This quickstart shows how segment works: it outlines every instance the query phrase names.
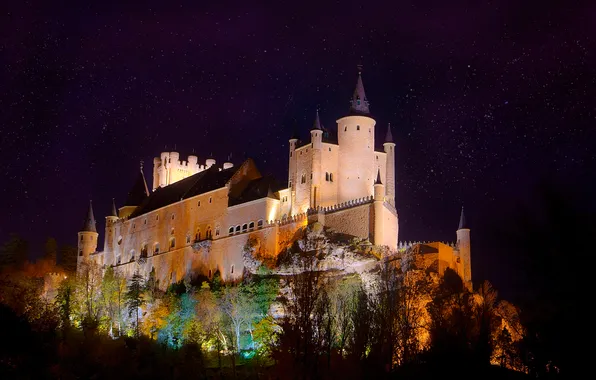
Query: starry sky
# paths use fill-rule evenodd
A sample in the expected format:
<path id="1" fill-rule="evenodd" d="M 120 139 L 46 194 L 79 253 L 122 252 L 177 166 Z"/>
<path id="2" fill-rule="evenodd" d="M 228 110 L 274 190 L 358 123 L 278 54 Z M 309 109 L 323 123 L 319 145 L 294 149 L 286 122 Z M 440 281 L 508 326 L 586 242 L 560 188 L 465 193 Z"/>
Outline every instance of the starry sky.
<path id="1" fill-rule="evenodd" d="M 376 134 L 379 149 L 389 122 L 397 145 L 396 181 L 401 240 L 454 240 L 460 209 L 464 204 L 472 236 L 474 276 L 506 287 L 507 275 L 499 257 L 508 244 L 499 236 L 520 204 L 532 202 L 534 186 L 544 180 L 594 193 L 595 184 L 596 98 L 596 3 L 588 1 L 416 1 L 272 2 L 268 5 L 193 1 L 186 3 L 148 1 L 144 7 L 113 2 L 71 2 L 15 1 L 0 7 L 0 242 L 14 232 L 30 240 L 32 256 L 38 256 L 48 235 L 57 238 L 59 243 L 74 245 L 90 198 L 93 202 L 100 232 L 112 198 L 121 206 L 143 159 L 146 177 L 151 181 L 152 159 L 162 151 L 178 150 L 182 157 L 195 153 L 201 162 L 212 156 L 221 164 L 230 153 L 235 164 L 250 156 L 264 173 L 286 180 L 288 139 L 295 127 L 306 138 L 318 107 L 324 127 L 333 129 L 337 118 L 346 115 L 357 76 L 356 66 L 362 63 L 364 84 L 377 125 Z"/>

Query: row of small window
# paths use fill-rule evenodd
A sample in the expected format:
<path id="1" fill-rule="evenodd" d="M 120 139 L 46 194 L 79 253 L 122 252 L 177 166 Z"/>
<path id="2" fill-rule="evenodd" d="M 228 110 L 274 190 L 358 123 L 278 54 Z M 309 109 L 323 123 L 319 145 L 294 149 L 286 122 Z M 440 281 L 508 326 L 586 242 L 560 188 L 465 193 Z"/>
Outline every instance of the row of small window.
<path id="1" fill-rule="evenodd" d="M 171 216 L 171 220 L 175 220 L 175 214 L 172 214 Z M 143 221 L 143 224 L 145 225 L 147 224 L 147 220 L 146 217 Z M 211 205 L 212 201 L 212 197 L 209 197 L 208 203 L 209 202 Z M 157 213 L 155 221 L 159 221 L 159 214 L 158 215 Z M 201 205 L 201 201 L 199 200 L 197 205 L 198 205 L 199 208 Z M 133 222 L 132 228 L 134 229 L 136 226 L 135 222 L 134 224 Z"/>
<path id="2" fill-rule="evenodd" d="M 360 126 L 358 124 L 356 127 L 357 132 L 358 131 L 360 130 Z M 344 132 L 345 130 L 347 133 L 348 127 L 349 126 L 345 126 L 344 128 Z M 372 131 L 370 127 L 369 129 L 369 133 L 372 133 Z"/>
<path id="3" fill-rule="evenodd" d="M 329 182 L 333 182 L 333 173 L 326 172 L 325 175 L 325 180 Z M 306 182 L 306 175 L 304 174 L 302 174 L 301 179 L 301 184 L 305 184 Z M 310 179 L 312 180 L 312 172 L 310 175 Z M 291 181 L 290 183 L 290 188 L 291 186 Z"/>
<path id="4" fill-rule="evenodd" d="M 291 150 L 290 152 L 290 157 L 294 156 L 293 155 L 293 153 Z M 330 147 L 328 149 L 330 153 L 332 150 L 332 148 Z M 314 147 L 314 144 L 311 143 L 311 147 Z M 306 149 L 305 151 L 307 154 L 308 150 L 308 149 Z M 300 151 L 300 155 L 302 155 L 302 151 Z"/>
<path id="5" fill-rule="evenodd" d="M 230 226 L 229 229 L 229 235 L 232 235 L 236 233 L 251 231 L 255 229 L 255 223 L 256 222 L 252 221 L 250 223 L 246 223 L 241 226 L 240 225 L 234 226 Z M 263 227 L 263 221 L 262 219 L 257 222 L 257 228 L 259 229 Z"/>

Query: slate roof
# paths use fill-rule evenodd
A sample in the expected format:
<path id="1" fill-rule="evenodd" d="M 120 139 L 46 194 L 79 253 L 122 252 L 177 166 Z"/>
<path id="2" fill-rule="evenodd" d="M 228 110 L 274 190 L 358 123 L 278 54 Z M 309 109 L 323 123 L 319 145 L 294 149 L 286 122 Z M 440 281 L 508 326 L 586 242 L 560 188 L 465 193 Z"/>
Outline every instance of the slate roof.
<path id="1" fill-rule="evenodd" d="M 350 115 L 359 115 L 370 116 L 369 103 L 365 93 L 364 86 L 362 81 L 361 72 L 359 72 L 356 87 L 354 91 L 352 99 L 350 103 Z"/>
<path id="2" fill-rule="evenodd" d="M 277 192 L 286 187 L 271 176 L 266 176 L 250 181 L 240 196 L 229 200 L 229 206 L 236 205 L 267 197 L 275 199 L 279 199 Z"/>
<path id="3" fill-rule="evenodd" d="M 462 207 L 459 224 L 458 229 L 459 230 L 468 228 L 467 225 L 463 207 Z"/>
<path id="4" fill-rule="evenodd" d="M 84 224 L 81 231 L 84 232 L 97 232 L 96 227 L 96 222 L 94 216 L 92 205 L 92 202 L 90 201 L 88 210 L 87 215 L 85 219 Z"/>
<path id="5" fill-rule="evenodd" d="M 185 199 L 224 187 L 236 172 L 241 166 L 229 168 L 221 171 L 214 166 L 210 168 L 179 181 L 165 187 L 156 189 L 152 194 L 143 201 L 135 211 L 131 214 L 130 219 L 150 212 Z"/>
<path id="6" fill-rule="evenodd" d="M 137 206 L 141 205 L 144 200 L 148 197 L 149 193 L 144 175 L 142 171 L 139 171 L 137 178 L 132 188 L 128 194 L 124 206 Z"/>

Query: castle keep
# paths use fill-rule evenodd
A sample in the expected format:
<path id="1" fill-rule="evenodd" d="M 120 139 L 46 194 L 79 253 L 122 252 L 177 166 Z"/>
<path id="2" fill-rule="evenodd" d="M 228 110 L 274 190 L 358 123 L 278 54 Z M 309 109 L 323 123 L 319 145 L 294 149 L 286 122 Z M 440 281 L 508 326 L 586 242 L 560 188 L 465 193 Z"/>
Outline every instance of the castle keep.
<path id="1" fill-rule="evenodd" d="M 310 141 L 301 142 L 295 137 L 289 138 L 289 166 L 287 183 L 280 185 L 273 178 L 262 175 L 252 160 L 248 159 L 237 166 L 227 161 L 220 168 L 212 158 L 201 165 L 196 155 L 182 162 L 178 152 L 164 152 L 154 159 L 151 192 L 148 187 L 142 168 L 123 206 L 117 209 L 115 204 L 106 219 L 104 250 L 97 252 L 98 235 L 91 203 L 83 228 L 78 234 L 78 264 L 91 260 L 101 266 L 110 266 L 129 277 L 138 271 L 146 277 L 153 269 L 160 286 L 164 287 L 189 275 L 202 274 L 211 277 L 218 269 L 224 280 L 235 280 L 242 276 L 244 268 L 243 251 L 250 238 L 259 255 L 273 257 L 291 245 L 295 233 L 307 224 L 316 221 L 335 231 L 370 241 L 374 245 L 387 247 L 394 252 L 398 250 L 398 223 L 395 188 L 395 144 L 388 127 L 382 151 L 375 150 L 375 121 L 371 115 L 361 76 L 359 74 L 348 114 L 337 119 L 337 136 L 332 136 L 320 123 L 318 112 L 310 132 Z M 432 243 L 406 248 L 424 250 L 436 256 L 442 268 L 450 267 L 458 272 L 467 284 L 471 282 L 469 231 L 466 227 L 462 211 L 460 225 L 457 231 L 458 242 L 454 245 Z"/>

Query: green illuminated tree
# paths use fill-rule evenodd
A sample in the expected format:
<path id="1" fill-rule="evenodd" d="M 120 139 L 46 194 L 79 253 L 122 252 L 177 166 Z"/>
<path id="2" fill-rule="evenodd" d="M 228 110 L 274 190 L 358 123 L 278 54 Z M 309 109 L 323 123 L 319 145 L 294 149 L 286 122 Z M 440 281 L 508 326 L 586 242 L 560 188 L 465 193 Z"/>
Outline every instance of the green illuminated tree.
<path id="1" fill-rule="evenodd" d="M 139 335 L 139 312 L 141 307 L 145 302 L 143 295 L 143 279 L 137 270 L 133 276 L 127 288 L 127 291 L 125 295 L 125 302 L 128 312 L 129 317 L 135 314 L 135 335 L 138 339 Z"/>

